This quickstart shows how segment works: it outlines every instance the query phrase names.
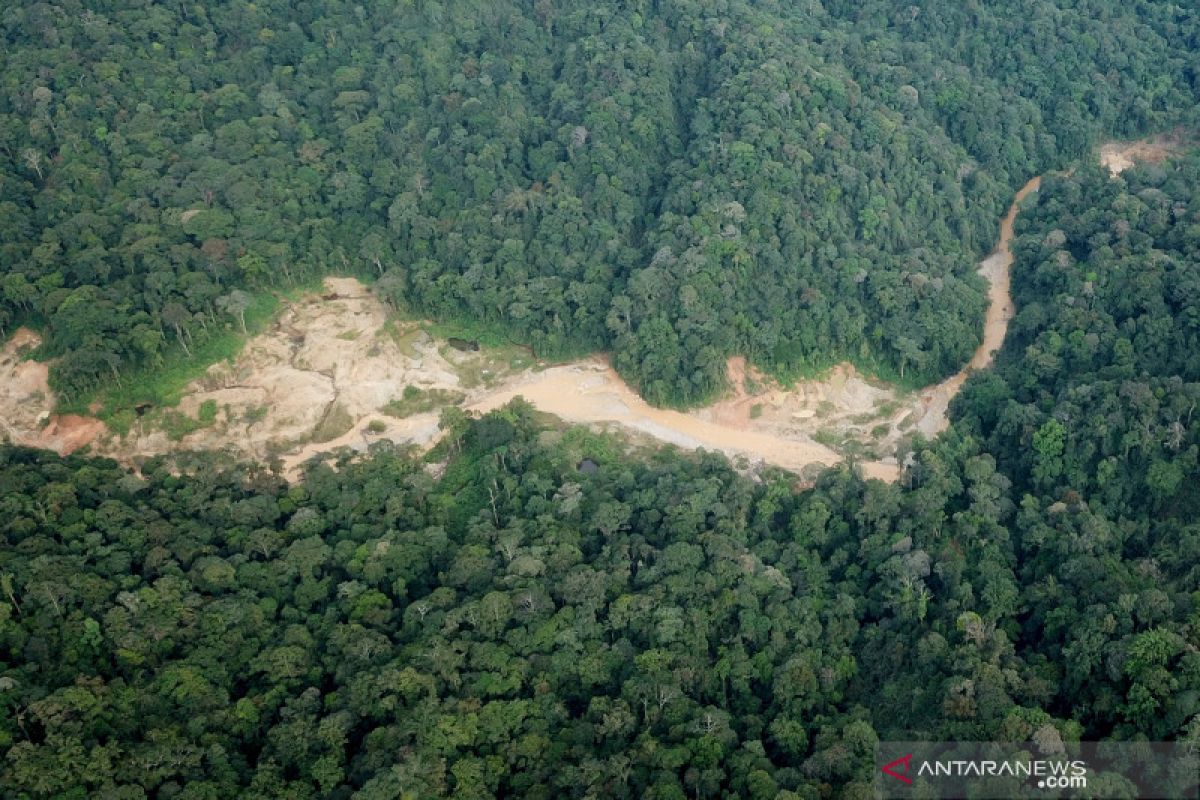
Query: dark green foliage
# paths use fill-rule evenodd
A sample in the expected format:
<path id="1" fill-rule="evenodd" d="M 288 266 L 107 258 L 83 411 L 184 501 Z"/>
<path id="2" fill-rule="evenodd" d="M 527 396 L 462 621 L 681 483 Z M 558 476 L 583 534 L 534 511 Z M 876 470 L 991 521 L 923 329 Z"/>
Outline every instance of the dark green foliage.
<path id="1" fill-rule="evenodd" d="M 811 491 L 797 492 L 783 473 L 752 482 L 714 455 L 630 457 L 614 441 L 577 430 L 547 436 L 521 401 L 476 421 L 448 415 L 450 461 L 437 479 L 411 453 L 378 442 L 367 457 L 312 467 L 300 485 L 208 455 L 174 465 L 152 460 L 136 478 L 109 462 L 0 449 L 0 688 L 3 785 L 19 797 L 87 796 L 402 797 L 857 797 L 869 791 L 877 739 L 1154 738 L 1195 737 L 1200 718 L 1195 500 L 1197 422 L 1185 415 L 1179 440 L 1150 455 L 1155 428 L 1096 485 L 1086 482 L 1088 421 L 1143 430 L 1134 410 L 1157 394 L 1077 392 L 1114 354 L 1074 373 L 1041 372 L 1036 342 L 1071 324 L 1079 273 L 1098 271 L 1098 288 L 1088 298 L 1096 330 L 1129 307 L 1126 294 L 1102 288 L 1145 261 L 1148 249 L 1106 263 L 1097 229 L 1152 227 L 1176 269 L 1162 285 L 1175 286 L 1199 267 L 1170 232 L 1194 226 L 1198 160 L 1177 171 L 1133 174 L 1129 189 L 1094 172 L 1048 185 L 1020 240 L 1021 320 L 998 370 L 973 380 L 961 404 L 966 416 L 933 445 L 919 445 L 901 486 L 861 481 L 849 467 L 826 472 Z M 1174 382 L 1158 399 L 1171 409 L 1187 400 L 1191 359 L 1166 355 L 1144 372 Z M 1067 275 L 1051 247 L 1079 247 Z M 1099 201 L 1091 222 L 1063 222 L 1085 213 L 1082 197 Z M 1038 296 L 1065 306 L 1055 315 L 1037 311 Z M 1152 222 L 1159 201 L 1174 209 L 1168 221 Z M 1149 288 L 1137 307 L 1162 312 Z M 1046 237 L 1054 224 L 1072 232 Z"/>
<path id="2" fill-rule="evenodd" d="M 782 473 L 752 481 L 713 455 L 629 456 L 615 439 L 542 430 L 521 402 L 476 421 L 447 408 L 440 475 L 416 454 L 379 442 L 367 456 L 310 468 L 300 484 L 214 454 L 147 462 L 136 476 L 108 461 L 0 447 L 0 786 L 13 797 L 863 797 L 876 739 L 1197 738 L 1200 734 L 1200 474 L 1200 335 L 1200 158 L 1109 176 L 1085 165 L 1047 181 L 1017 225 L 1013 287 L 1018 313 L 994 368 L 967 381 L 944 437 L 917 445 L 899 486 L 863 481 L 842 467 L 802 492 Z M 953 367 L 973 345 L 982 296 L 970 269 L 1013 185 L 1038 166 L 1078 155 L 1097 136 L 1166 124 L 1192 97 L 1186 53 L 1197 21 L 1167 4 L 927 3 L 826 2 L 824 7 L 588 7 L 334 4 L 107 5 L 103 14 L 70 4 L 5 10 L 0 126 L 3 323 L 42 316 L 60 388 L 75 391 L 163 355 L 167 340 L 189 349 L 215 324 L 241 326 L 235 289 L 352 265 L 377 273 L 392 301 L 508 328 L 550 353 L 615 344 L 617 361 L 658 401 L 698 398 L 717 384 L 721 357 L 738 349 L 781 369 L 848 354 L 929 376 Z"/>
<path id="3" fill-rule="evenodd" d="M 1099 137 L 1169 126 L 1193 111 L 1195 18 L 1162 1 L 970 4 L 947 0 L 900 8 L 891 2 L 626 4 L 546 2 L 349 3 L 342 0 L 160 4 L 67 2 L 12 4 L 0 18 L 0 330 L 21 319 L 44 326 L 56 391 L 71 402 L 146 365 L 187 357 L 217 329 L 244 326 L 238 288 L 277 289 L 334 270 L 378 277 L 378 292 L 399 307 L 500 330 L 549 357 L 611 348 L 616 366 L 654 403 L 692 403 L 720 388 L 725 356 L 739 352 L 777 373 L 809 369 L 847 357 L 884 374 L 925 382 L 958 369 L 977 343 L 985 295 L 973 264 L 993 244 L 997 215 L 1022 179 L 1080 154 Z"/>
<path id="4" fill-rule="evenodd" d="M 1193 413 L 1200 398 L 1200 351 L 1195 322 L 1200 281 L 1200 158 L 1194 155 L 1182 161 L 1127 171 L 1119 181 L 1094 168 L 1044 182 L 1037 204 L 1019 219 L 1013 286 L 1018 312 L 993 376 L 970 382 L 957 404 L 962 417 L 955 426 L 983 439 L 1013 483 L 1023 529 L 1017 551 L 1026 598 L 1020 634 L 1034 640 L 1070 692 L 1072 713 L 1085 727 L 1118 723 L 1118 730 L 1143 730 L 1150 739 L 1173 737 L 1197 712 L 1197 667 L 1183 641 L 1194 634 L 1199 583 L 1196 518 L 1200 517 L 1197 458 L 1200 447 L 1200 420 Z M 1189 607 L 1188 624 L 1179 629 L 1179 610 Z M 1115 687 L 1105 676 L 1123 676 Z"/>

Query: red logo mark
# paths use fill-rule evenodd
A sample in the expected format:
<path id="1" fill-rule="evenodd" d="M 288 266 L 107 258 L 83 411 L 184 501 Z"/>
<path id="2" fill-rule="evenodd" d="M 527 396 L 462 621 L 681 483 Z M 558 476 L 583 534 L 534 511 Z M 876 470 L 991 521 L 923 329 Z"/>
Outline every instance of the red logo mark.
<path id="1" fill-rule="evenodd" d="M 883 772 L 907 784 L 911 784 L 912 780 L 906 775 L 910 768 L 910 763 L 913 756 L 910 753 L 887 764 L 881 768 Z M 892 769 L 901 765 L 899 772 Z"/>

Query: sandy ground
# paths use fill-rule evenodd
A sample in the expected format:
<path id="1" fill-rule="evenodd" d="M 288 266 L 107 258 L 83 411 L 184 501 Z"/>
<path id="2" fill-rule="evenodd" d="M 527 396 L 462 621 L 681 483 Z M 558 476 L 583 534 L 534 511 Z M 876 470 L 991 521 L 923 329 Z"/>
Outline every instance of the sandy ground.
<path id="1" fill-rule="evenodd" d="M 734 458 L 739 456 L 796 471 L 813 464 L 833 465 L 843 460 L 840 454 L 803 434 L 749 430 L 742 419 L 733 419 L 731 423 L 713 418 L 713 407 L 687 413 L 652 407 L 631 390 L 607 363 L 599 358 L 555 367 L 528 375 L 522 380 L 471 404 L 469 410 L 483 413 L 499 407 L 519 395 L 539 409 L 575 423 L 611 422 L 683 448 L 718 450 Z M 866 476 L 892 481 L 898 476 L 895 465 L 864 461 L 862 465 Z M 717 404 L 725 411 L 726 404 Z"/>
<path id="2" fill-rule="evenodd" d="M 1195 143 L 1195 138 L 1180 129 L 1172 132 L 1155 136 L 1141 140 L 1125 142 L 1110 142 L 1100 146 L 1099 157 L 1102 165 L 1110 170 L 1111 174 L 1115 176 L 1139 162 L 1159 163 L 1173 156 L 1178 155 Z"/>
<path id="3" fill-rule="evenodd" d="M 140 458 L 176 450 L 220 449 L 261 460 L 279 458 L 287 475 L 295 477 L 306 460 L 341 447 L 362 450 L 378 438 L 428 447 L 440 438 L 437 409 L 398 419 L 380 412 L 389 401 L 401 398 L 406 386 L 460 393 L 467 411 L 485 413 L 520 395 L 536 407 L 570 422 L 623 430 L 688 449 L 706 448 L 755 464 L 764 463 L 799 472 L 813 465 L 834 465 L 853 452 L 866 476 L 891 481 L 898 478 L 897 446 L 906 433 L 916 430 L 931 436 L 946 427 L 946 408 L 971 369 L 986 368 L 1003 339 L 1012 308 L 1008 293 L 1009 245 L 1017 202 L 1037 188 L 1036 179 L 1024 188 L 1001 224 L 999 247 L 979 268 L 991 285 L 984 341 L 965 371 L 916 395 L 900 396 L 892 388 L 864 378 L 848 363 L 835 367 L 824 379 L 782 388 L 737 356 L 727 361 L 730 395 L 707 407 L 684 412 L 649 407 L 600 357 L 563 365 L 506 371 L 484 353 L 461 353 L 427 335 L 413 322 L 410 330 L 387 331 L 387 309 L 353 278 L 328 278 L 324 294 L 289 304 L 269 330 L 252 338 L 234 362 L 217 364 L 189 386 L 175 412 L 197 421 L 205 404 L 216 411 L 211 423 L 172 441 L 161 409 L 150 410 L 124 437 L 106 436 L 102 423 L 84 418 L 50 416 L 53 403 L 43 364 L 19 360 L 20 351 L 37 344 L 36 335 L 24 330 L 8 342 L 0 369 L 0 405 L 10 439 L 67 452 L 90 442 L 95 451 L 135 465 Z M 493 380 L 467 387 L 462 376 L 484 372 L 491 366 Z"/>
<path id="4" fill-rule="evenodd" d="M 573 423 L 615 427 L 689 449 L 703 448 L 797 471 L 814 464 L 833 465 L 843 456 L 801 432 L 748 430 L 749 403 L 755 399 L 744 389 L 745 361 L 731 359 L 741 397 L 689 413 L 653 408 L 640 398 L 600 357 L 564 365 L 505 371 L 486 353 L 461 353 L 416 328 L 399 338 L 386 330 L 387 309 L 354 279 L 329 278 L 324 293 L 289 305 L 269 330 L 252 338 L 234 362 L 215 365 L 187 388 L 175 412 L 197 421 L 205 404 L 216 409 L 213 422 L 173 441 L 167 434 L 162 410 L 150 410 L 124 437 L 106 436 L 99 421 L 49 416 L 54 399 L 46 384 L 46 365 L 20 359 L 19 352 L 37 344 L 37 336 L 26 330 L 9 341 L 0 367 L 0 405 L 10 440 L 65 452 L 90 442 L 94 451 L 135 465 L 141 458 L 178 450 L 223 450 L 262 460 L 280 458 L 286 474 L 294 477 L 307 459 L 343 446 L 362 451 L 376 438 L 430 447 L 440 437 L 438 409 L 397 419 L 380 412 L 389 401 L 401 398 L 407 385 L 458 392 L 467 411 L 485 413 L 520 395 L 540 409 Z M 867 475 L 893 481 L 897 473 L 896 465 L 867 462 L 862 465 Z M 494 370 L 495 380 L 467 387 L 461 375 L 480 371 Z M 331 414 L 341 419 L 341 425 L 329 425 Z M 70 439 L 71 422 L 81 434 Z"/>
<path id="5" fill-rule="evenodd" d="M 988 367 L 1001 344 L 1014 311 L 1009 291 L 1013 226 L 1019 203 L 1040 185 L 1036 178 L 1021 189 L 1000 225 L 997 248 L 978 268 L 990 284 L 983 342 L 963 371 L 936 385 L 908 395 L 861 375 L 849 363 L 836 366 L 822 379 L 781 387 L 736 356 L 726 363 L 731 392 L 717 403 L 687 413 L 650 407 L 599 357 L 557 366 L 523 364 L 497 352 L 462 353 L 429 336 L 416 321 L 389 328 L 386 308 L 353 278 L 328 278 L 324 293 L 290 304 L 270 329 L 252 338 L 234 362 L 217 364 L 187 388 L 177 410 L 152 409 L 122 438 L 108 432 L 99 420 L 71 415 L 56 416 L 45 365 L 21 357 L 39 342 L 35 333 L 22 328 L 0 349 L 0 435 L 15 442 L 69 453 L 89 443 L 95 451 L 135 465 L 143 457 L 179 450 L 218 449 L 257 459 L 279 459 L 288 475 L 295 477 L 304 461 L 343 446 L 362 451 L 376 438 L 429 447 L 440 437 L 438 408 L 400 418 L 381 413 L 389 401 L 401 399 L 407 386 L 455 394 L 469 412 L 484 413 L 520 395 L 540 409 L 570 422 L 626 431 L 689 449 L 704 448 L 755 464 L 766 463 L 799 472 L 813 465 L 834 465 L 850 453 L 867 476 L 894 482 L 901 472 L 896 458 L 906 437 L 918 432 L 930 437 L 947 428 L 947 407 L 972 371 Z M 1134 159 L 1158 160 L 1179 149 L 1182 138 L 1173 134 L 1142 142 L 1103 145 L 1100 159 L 1116 174 Z M 172 441 L 166 432 L 167 413 L 198 420 L 203 407 L 215 412 L 208 423 Z"/>
<path id="6" fill-rule="evenodd" d="M 310 456 L 342 446 L 364 449 L 374 437 L 428 444 L 437 433 L 437 414 L 398 418 L 382 413 L 381 408 L 403 396 L 405 388 L 457 390 L 460 382 L 456 366 L 442 356 L 437 342 L 415 330 L 406 342 L 386 329 L 387 310 L 355 279 L 331 278 L 325 280 L 325 294 L 288 305 L 271 329 L 252 338 L 234 363 L 217 364 L 188 388 L 177 410 L 195 420 L 206 401 L 218 408 L 215 422 L 172 443 L 153 415 L 140 422 L 116 448 L 118 452 L 145 455 L 176 449 L 230 449 L 258 459 L 279 457 L 290 475 Z"/>
<path id="7" fill-rule="evenodd" d="M 105 432 L 105 425 L 96 419 L 74 415 L 58 415 L 53 413 L 55 399 L 47 383 L 48 369 L 47 364 L 25 359 L 23 355 L 40 344 L 40 337 L 34 332 L 21 327 L 0 349 L 0 435 L 17 444 L 54 450 L 62 455 L 67 455 L 92 442 Z"/>
<path id="8" fill-rule="evenodd" d="M 838 444 L 838 449 L 858 451 L 863 457 L 860 464 L 882 477 L 898 474 L 896 455 L 903 438 L 917 431 L 930 438 L 948 427 L 947 408 L 971 372 L 989 367 L 1003 341 L 1014 310 L 1010 293 L 1010 272 L 1012 257 L 1009 247 L 1019 204 L 1040 186 L 1040 178 L 1032 179 L 1019 191 L 1001 223 L 996 250 L 980 263 L 979 273 L 989 282 L 989 304 L 986 312 L 983 340 L 965 369 L 938 384 L 915 393 L 901 394 L 888 385 L 861 376 L 851 364 L 838 365 L 822 380 L 801 382 L 785 390 L 756 374 L 754 383 L 765 388 L 750 396 L 744 390 L 743 377 L 748 372 L 743 360 L 730 360 L 729 379 L 734 387 L 730 398 L 699 414 L 723 425 L 787 438 L 814 437 Z"/>
<path id="9" fill-rule="evenodd" d="M 990 366 L 1005 337 L 1008 325 L 1015 312 L 1010 293 L 1012 256 L 1009 246 L 1014 234 L 1014 223 L 1021 202 L 1040 187 L 1041 177 L 1035 177 L 1026 183 L 1018 192 L 1001 224 L 997 247 L 981 264 L 979 272 L 989 283 L 989 304 L 986 311 L 983 340 L 965 369 L 930 389 L 920 393 L 922 411 L 917 418 L 916 428 L 928 438 L 948 428 L 947 408 L 950 402 L 958 393 L 970 373 Z"/>

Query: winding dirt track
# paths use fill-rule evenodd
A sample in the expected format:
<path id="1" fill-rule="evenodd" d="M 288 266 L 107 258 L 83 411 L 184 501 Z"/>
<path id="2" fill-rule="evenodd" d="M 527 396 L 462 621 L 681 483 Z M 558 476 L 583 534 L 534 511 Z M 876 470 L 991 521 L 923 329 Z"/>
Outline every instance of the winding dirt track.
<path id="1" fill-rule="evenodd" d="M 138 424 L 130 435 L 117 439 L 96 419 L 54 415 L 54 399 L 47 386 L 45 365 L 22 361 L 21 350 L 37 344 L 37 334 L 21 330 L 0 349 L 0 438 L 68 452 L 91 443 L 97 452 L 131 463 L 140 457 L 180 449 L 230 449 L 252 458 L 280 455 L 287 474 L 296 477 L 304 460 L 337 447 L 365 448 L 376 437 L 428 447 L 440 436 L 436 409 L 399 419 L 380 415 L 384 403 L 412 386 L 458 391 L 468 411 L 487 412 L 520 395 L 541 410 L 579 424 L 609 424 L 688 449 L 705 448 L 796 471 L 843 461 L 843 455 L 811 438 L 820 432 L 864 445 L 879 459 L 913 431 L 932 437 L 947 427 L 947 408 L 972 372 L 988 367 L 1001 346 L 1014 311 L 1010 293 L 1011 241 L 1019 204 L 1041 184 L 1035 177 L 1018 192 L 1001 223 L 996 248 L 978 267 L 989 286 L 983 341 L 965 368 L 943 382 L 908 396 L 862 378 L 848 363 L 834 368 L 826 379 L 781 387 L 748 369 L 743 358 L 731 358 L 728 367 L 733 395 L 709 406 L 684 413 L 651 407 L 629 388 L 601 356 L 543 369 L 493 372 L 485 387 L 462 379 L 464 369 L 487 374 L 497 364 L 485 353 L 476 355 L 477 364 L 426 336 L 406 351 L 385 333 L 386 309 L 353 278 L 329 278 L 325 285 L 338 301 L 315 297 L 291 306 L 272 330 L 254 337 L 234 363 L 216 365 L 186 390 L 178 411 L 193 418 L 203 400 L 213 401 L 223 409 L 215 425 L 171 443 L 160 427 Z M 1115 175 L 1136 161 L 1161 161 L 1196 141 L 1178 131 L 1144 140 L 1103 144 L 1098 159 Z M 901 472 L 895 458 L 857 461 L 866 476 L 894 482 Z M 339 415 L 343 421 L 331 434 L 315 435 L 322 423 Z"/>
<path id="2" fill-rule="evenodd" d="M 532 380 L 497 392 L 470 406 L 471 411 L 485 412 L 498 408 L 519 395 L 539 409 L 575 423 L 610 422 L 684 448 L 718 450 L 732 457 L 740 456 L 796 471 L 813 464 L 833 465 L 842 459 L 836 451 L 809 439 L 794 440 L 756 431 L 739 429 L 703 419 L 696 414 L 652 407 L 633 391 L 606 362 L 596 359 L 548 369 L 534 375 Z M 862 465 L 868 477 L 895 480 L 895 465 L 870 462 Z"/>
<path id="3" fill-rule="evenodd" d="M 1014 234 L 1014 223 L 1021 202 L 1040 187 L 1042 177 L 1038 176 L 1027 182 L 1017 193 L 1000 226 L 1000 234 L 996 248 L 980 265 L 979 273 L 989 282 L 989 304 L 986 311 L 983 340 L 964 369 L 921 394 L 926 404 L 926 412 L 916 426 L 925 436 L 932 436 L 947 428 L 949 423 L 947 412 L 950 401 L 956 396 L 971 373 L 989 367 L 1003 343 L 1009 323 L 1015 311 L 1011 296 L 1011 266 L 1014 259 L 1009 247 Z"/>
<path id="4" fill-rule="evenodd" d="M 814 464 L 834 465 L 842 460 L 842 455 L 806 436 L 785 438 L 778 433 L 768 433 L 712 420 L 711 408 L 686 413 L 650 407 L 600 358 L 545 370 L 470 405 L 472 411 L 487 412 L 520 395 L 539 409 L 576 423 L 612 422 L 686 448 L 707 448 L 797 471 Z M 980 265 L 979 271 L 989 282 L 989 305 L 986 313 L 983 340 L 965 369 L 920 393 L 921 411 L 916 428 L 929 437 L 948 427 L 947 408 L 972 371 L 988 368 L 1001 345 L 1014 312 L 1010 291 L 1010 272 L 1013 258 L 1009 248 L 1020 203 L 1040 186 L 1040 177 L 1030 180 L 1017 194 L 1001 224 L 997 247 Z M 859 461 L 865 477 L 896 481 L 900 473 L 899 464 L 881 461 Z M 748 406 L 743 397 L 738 405 Z"/>
<path id="5" fill-rule="evenodd" d="M 205 400 L 222 408 L 217 423 L 172 443 L 160 428 L 139 424 L 123 439 L 107 435 L 103 424 L 94 419 L 52 416 L 54 399 L 45 383 L 45 365 L 19 360 L 18 348 L 36 344 L 36 334 L 25 331 L 8 342 L 0 359 L 0 416 L 9 439 L 66 453 L 91 443 L 97 452 L 131 463 L 140 457 L 181 449 L 232 449 L 255 459 L 280 454 L 287 474 L 294 477 L 309 457 L 343 446 L 363 450 L 374 437 L 429 446 L 440 437 L 435 410 L 399 420 L 379 415 L 382 406 L 410 385 L 465 390 L 465 409 L 483 414 L 520 395 L 539 409 L 577 424 L 609 424 L 687 449 L 703 448 L 796 471 L 815 465 L 831 466 L 843 460 L 842 454 L 810 438 L 824 424 L 812 404 L 843 405 L 854 415 L 870 411 L 887 390 L 870 389 L 866 404 L 835 393 L 851 379 L 859 390 L 866 386 L 848 364 L 835 369 L 830 380 L 788 388 L 773 387 L 739 358 L 730 359 L 729 372 L 737 396 L 691 412 L 652 408 L 625 383 L 601 356 L 543 369 L 525 369 L 471 390 L 461 385 L 456 366 L 441 355 L 445 350 L 433 339 L 406 355 L 383 332 L 387 310 L 353 278 L 328 278 L 325 286 L 336 299 L 310 298 L 289 308 L 272 329 L 251 339 L 235 363 L 215 365 L 186 391 L 178 409 L 192 418 Z M 885 443 L 893 447 L 900 436 L 899 420 L 909 419 L 915 429 L 931 437 L 947 426 L 946 409 L 971 371 L 987 367 L 1003 341 L 1013 310 L 1009 287 L 1012 257 L 1009 248 L 1018 204 L 1040 185 L 1034 178 L 1018 194 L 1001 224 L 997 248 L 978 269 L 990 284 L 983 342 L 964 371 L 902 402 L 906 404 L 893 418 Z M 892 459 L 858 461 L 865 476 L 894 482 L 901 470 Z M 318 443 L 312 435 L 335 407 L 345 415 L 344 433 Z M 765 418 L 750 419 L 753 406 L 771 406 Z M 746 392 L 747 371 L 762 389 L 756 394 Z"/>

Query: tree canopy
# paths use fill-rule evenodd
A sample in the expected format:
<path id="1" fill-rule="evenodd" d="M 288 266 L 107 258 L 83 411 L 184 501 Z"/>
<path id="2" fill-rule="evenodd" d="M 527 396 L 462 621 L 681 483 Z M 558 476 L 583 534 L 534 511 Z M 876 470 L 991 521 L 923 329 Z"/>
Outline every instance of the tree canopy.
<path id="1" fill-rule="evenodd" d="M 0 447 L 0 786 L 13 798 L 817 798 L 870 796 L 877 740 L 1200 740 L 1200 339 L 1200 156 L 1127 171 L 1114 180 L 1085 157 L 1098 138 L 1166 127 L 1195 117 L 1197 16 L 1176 4 L 1146 0 L 857 2 L 516 3 L 223 0 L 205 3 L 14 3 L 0 12 L 0 326 L 41 325 L 55 388 L 69 399 L 135 369 L 187 357 L 225 325 L 243 331 L 257 297 L 331 270 L 363 273 L 395 306 L 492 325 L 550 355 L 609 347 L 617 365 L 654 402 L 691 403 L 719 387 L 724 356 L 738 352 L 779 373 L 845 358 L 921 381 L 957 369 L 978 342 L 984 286 L 973 270 L 1015 185 L 1052 169 L 1017 221 L 1012 282 L 1017 313 L 994 366 L 968 379 L 941 437 L 913 444 L 898 484 L 864 481 L 848 463 L 804 487 L 779 470 L 739 472 L 719 455 L 637 450 L 615 437 L 550 425 L 520 400 L 481 418 L 446 413 L 441 444 L 427 455 L 386 443 L 309 466 L 300 482 L 217 453 L 171 455 L 126 469 L 109 460 Z"/>

